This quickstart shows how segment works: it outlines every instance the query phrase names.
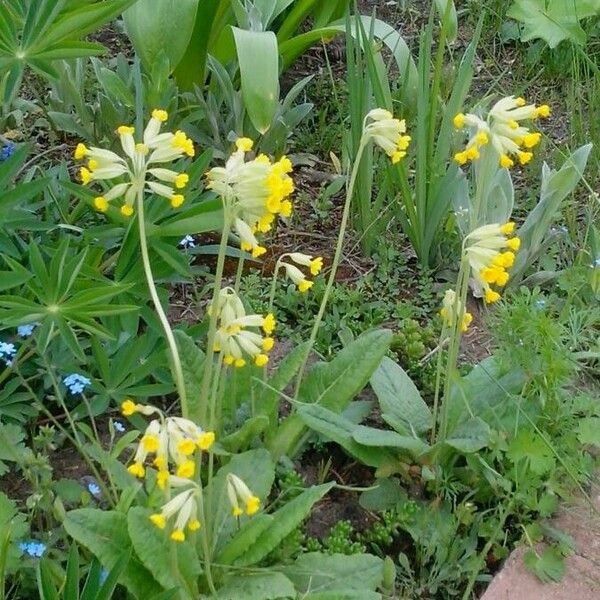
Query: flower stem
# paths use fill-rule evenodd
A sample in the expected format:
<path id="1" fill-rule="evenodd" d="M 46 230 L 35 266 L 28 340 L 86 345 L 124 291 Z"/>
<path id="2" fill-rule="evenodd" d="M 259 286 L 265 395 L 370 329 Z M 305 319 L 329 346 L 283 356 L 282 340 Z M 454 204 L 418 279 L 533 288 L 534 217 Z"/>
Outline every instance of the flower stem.
<path id="1" fill-rule="evenodd" d="M 369 139 L 363 134 L 355 159 L 348 187 L 334 256 L 329 276 L 324 293 L 311 333 L 306 351 L 297 377 L 294 398 L 297 399 L 302 379 L 310 353 L 315 343 L 319 328 L 325 312 L 326 308 L 335 280 L 336 273 L 340 263 L 345 235 L 348 224 L 351 202 L 362 156 Z"/>
<path id="2" fill-rule="evenodd" d="M 172 360 L 175 373 L 177 390 L 180 397 L 182 416 L 187 419 L 189 413 L 186 390 L 181 361 L 173 332 L 160 301 L 156 287 L 150 263 L 146 231 L 143 198 L 143 189 L 137 194 L 137 204 L 139 235 L 143 266 L 149 291 L 157 314 L 162 325 L 168 345 Z"/>
<path id="3" fill-rule="evenodd" d="M 201 392 L 199 412 L 200 421 L 204 423 L 209 414 L 210 390 L 210 383 L 214 365 L 212 357 L 215 335 L 216 335 L 218 314 L 216 309 L 211 311 L 207 340 L 206 355 L 203 372 Z M 222 283 L 224 270 L 226 249 L 231 226 L 231 220 L 227 200 L 224 198 L 224 220 L 217 261 L 211 306 L 216 307 Z"/>

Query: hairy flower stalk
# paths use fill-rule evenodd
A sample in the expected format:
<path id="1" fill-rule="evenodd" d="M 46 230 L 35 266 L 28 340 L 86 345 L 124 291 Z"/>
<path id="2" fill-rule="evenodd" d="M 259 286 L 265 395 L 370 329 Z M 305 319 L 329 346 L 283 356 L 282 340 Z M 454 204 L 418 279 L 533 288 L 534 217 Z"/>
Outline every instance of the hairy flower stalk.
<path id="1" fill-rule="evenodd" d="M 275 325 L 274 316 L 269 314 L 265 317 L 242 314 L 239 303 L 236 319 L 230 319 L 229 313 L 221 315 L 218 302 L 223 299 L 221 287 L 227 241 L 232 228 L 239 237 L 241 249 L 259 258 L 267 249 L 259 243 L 258 236 L 271 230 L 277 216 L 290 217 L 292 210 L 291 195 L 294 190 L 294 183 L 290 175 L 293 165 L 285 156 L 274 162 L 263 153 L 250 160 L 246 159 L 254 144 L 250 138 L 237 138 L 236 148 L 223 167 L 214 167 L 207 172 L 208 187 L 221 197 L 223 204 L 224 222 L 215 275 L 211 314 L 207 342 L 208 348 L 217 349 L 221 361 L 241 367 L 247 363 L 243 355 L 249 355 L 257 366 L 264 366 L 268 360 L 267 353 L 274 341 L 269 337 L 264 339 L 255 332 L 247 331 L 247 327 L 259 327 L 269 336 Z M 213 383 L 215 361 L 206 359 L 203 373 L 200 402 L 200 415 L 202 419 L 215 415 L 214 405 L 217 386 Z M 221 369 L 219 361 L 216 369 Z"/>
<path id="2" fill-rule="evenodd" d="M 434 421 L 431 436 L 431 442 L 443 441 L 447 434 L 448 408 L 452 383 L 456 367 L 462 334 L 466 331 L 472 320 L 471 314 L 465 311 L 467 294 L 470 282 L 474 283 L 476 288 L 483 293 L 483 297 L 486 304 L 497 302 L 501 296 L 499 291 L 509 280 L 508 270 L 514 264 L 515 254 L 520 246 L 520 239 L 514 235 L 515 225 L 512 221 L 502 224 L 489 224 L 481 226 L 465 236 L 462 247 L 461 262 L 456 285 L 457 292 L 450 290 L 446 293 L 440 313 L 444 322 L 440 344 L 444 344 L 447 334 L 450 342 L 448 352 L 441 413 L 438 420 L 438 407 L 440 395 L 442 364 L 441 351 L 438 358 L 433 408 Z M 439 424 L 439 439 L 436 440 L 437 425 Z"/>
<path id="3" fill-rule="evenodd" d="M 225 288 L 220 291 L 217 299 L 217 303 L 209 308 L 209 314 L 216 319 L 217 327 L 212 351 L 222 353 L 224 365 L 239 367 L 244 367 L 247 363 L 246 357 L 250 357 L 255 364 L 260 367 L 265 366 L 268 361 L 268 352 L 274 347 L 274 340 L 271 336 L 275 327 L 275 320 L 272 312 L 265 316 L 257 315 L 247 315 L 241 300 L 233 288 Z"/>
<path id="4" fill-rule="evenodd" d="M 406 135 L 406 126 L 405 121 L 394 118 L 391 112 L 384 109 L 379 108 L 369 111 L 363 122 L 363 131 L 350 176 L 336 247 L 329 276 L 318 312 L 316 316 L 302 364 L 297 376 L 294 397 L 297 398 L 309 355 L 314 345 L 317 335 L 335 280 L 336 275 L 341 259 L 345 234 L 347 228 L 350 211 L 351 201 L 353 195 L 360 164 L 364 150 L 371 141 L 382 149 L 395 164 L 405 157 L 411 140 L 410 136 Z"/>
<path id="5" fill-rule="evenodd" d="M 189 182 L 189 175 L 153 165 L 163 165 L 185 156 L 193 157 L 195 153 L 193 142 L 181 131 L 160 133 L 161 126 L 168 118 L 167 112 L 161 109 L 155 109 L 142 135 L 142 141 L 136 142 L 134 128 L 126 125 L 120 126 L 117 130 L 123 152 L 123 156 L 109 150 L 77 144 L 74 157 L 79 160 L 87 160 L 87 166 L 80 169 L 80 178 L 84 185 L 97 181 L 109 182 L 119 179 L 112 187 L 94 199 L 94 207 L 101 212 L 107 212 L 111 201 L 124 198 L 119 212 L 127 218 L 133 215 L 137 206 L 138 224 L 143 267 L 152 301 L 166 336 L 172 360 L 178 392 L 180 397 L 183 415 L 187 417 L 188 411 L 186 391 L 180 357 L 173 333 L 159 298 L 151 267 L 147 241 L 144 211 L 144 194 L 154 194 L 167 198 L 173 208 L 181 207 L 185 197 L 178 191 Z"/>
<path id="6" fill-rule="evenodd" d="M 480 158 L 482 148 L 489 145 L 494 149 L 498 157 L 499 165 L 503 168 L 511 168 L 517 159 L 522 166 L 528 164 L 533 156 L 532 149 L 540 142 L 541 134 L 537 132 L 532 132 L 520 122 L 549 117 L 552 109 L 547 105 L 527 104 L 525 100 L 519 97 L 509 96 L 498 101 L 489 111 L 485 119 L 473 113 L 459 113 L 454 118 L 454 125 L 458 130 L 467 129 L 470 133 L 469 138 L 465 148 L 454 156 L 455 161 L 461 166 Z"/>

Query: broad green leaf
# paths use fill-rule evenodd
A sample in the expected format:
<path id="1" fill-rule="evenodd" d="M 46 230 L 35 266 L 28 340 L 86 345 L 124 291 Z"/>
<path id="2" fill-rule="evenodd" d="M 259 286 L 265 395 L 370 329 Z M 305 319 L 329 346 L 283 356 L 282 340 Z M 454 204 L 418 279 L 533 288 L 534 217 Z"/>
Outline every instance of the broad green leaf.
<path id="1" fill-rule="evenodd" d="M 288 502 L 282 507 L 272 514 L 272 520 L 268 527 L 259 535 L 254 543 L 233 563 L 237 566 L 250 566 L 258 563 L 271 552 L 276 549 L 283 540 L 309 515 L 314 504 L 319 500 L 333 487 L 334 483 L 327 483 L 304 490 L 300 495 Z"/>
<path id="2" fill-rule="evenodd" d="M 249 118 L 256 129 L 262 134 L 266 133 L 272 123 L 279 100 L 279 57 L 277 41 L 274 33 L 270 31 L 249 31 L 232 27 L 240 70 L 242 95 Z"/>
<path id="3" fill-rule="evenodd" d="M 254 516 L 243 524 L 238 530 L 228 544 L 224 547 L 222 551 L 215 560 L 216 563 L 229 565 L 233 563 L 237 558 L 241 556 L 256 542 L 258 538 L 273 522 L 273 516 L 263 512 Z"/>
<path id="4" fill-rule="evenodd" d="M 300 387 L 298 400 L 307 404 L 318 404 L 336 413 L 342 412 L 352 399 L 362 390 L 388 350 L 392 335 L 391 331 L 382 329 L 364 333 L 338 353 L 332 361 L 317 363 L 305 377 Z M 273 438 L 267 444 L 275 458 L 295 451 L 305 431 L 305 426 L 298 415 L 292 415 L 283 421 Z"/>
<path id="5" fill-rule="evenodd" d="M 181 330 L 176 329 L 173 333 L 175 338 L 181 361 L 189 410 L 190 412 L 189 418 L 194 421 L 198 421 L 199 417 L 199 407 L 198 403 L 201 396 L 201 388 L 203 368 L 205 356 L 204 352 L 196 345 L 195 341 Z"/>
<path id="6" fill-rule="evenodd" d="M 299 592 L 315 594 L 328 591 L 337 591 L 340 595 L 336 598 L 344 598 L 343 593 L 363 591 L 375 591 L 382 581 L 383 575 L 383 560 L 370 554 L 360 554 L 348 555 L 336 554 L 328 555 L 320 553 L 306 553 L 300 555 L 292 565 L 279 568 L 294 584 Z M 365 598 L 369 597 L 366 593 Z"/>
<path id="7" fill-rule="evenodd" d="M 365 590 L 354 591 L 350 590 L 342 590 L 338 589 L 328 591 L 312 593 L 305 596 L 304 595 L 302 600 L 382 600 L 383 598 L 381 594 L 377 592 Z"/>
<path id="8" fill-rule="evenodd" d="M 175 77 L 180 89 L 186 91 L 193 89 L 194 84 L 200 85 L 204 84 L 208 50 L 213 26 L 217 12 L 222 4 L 221 0 L 203 0 L 198 3 L 193 30 L 184 55 L 175 70 Z"/>
<path id="9" fill-rule="evenodd" d="M 382 447 L 394 448 L 405 451 L 415 458 L 431 449 L 428 445 L 419 438 L 408 435 L 401 435 L 394 431 L 384 430 L 358 425 L 352 435 L 353 439 L 364 446 L 384 448 Z"/>
<path id="10" fill-rule="evenodd" d="M 64 522 L 65 529 L 68 534 L 97 557 L 104 567 L 110 571 L 120 559 L 121 555 L 131 547 L 131 542 L 127 529 L 127 518 L 125 514 L 97 509 L 84 508 L 68 512 Z M 136 598 L 145 598 L 162 591 L 153 577 L 136 556 L 132 555 L 122 575 L 121 582 Z"/>
<path id="11" fill-rule="evenodd" d="M 470 453 L 475 452 L 485 447 L 489 444 L 491 432 L 489 425 L 478 417 L 474 417 L 461 424 L 449 434 L 445 442 L 448 445 L 463 453 Z"/>
<path id="12" fill-rule="evenodd" d="M 195 599 L 198 594 L 196 581 L 202 571 L 193 543 L 174 544 L 169 539 L 168 532 L 159 529 L 150 522 L 149 517 L 152 511 L 139 506 L 129 509 L 127 516 L 127 528 L 134 550 L 144 565 L 164 588 L 178 587 L 186 599 Z M 173 552 L 177 556 L 176 564 L 173 559 Z"/>
<path id="13" fill-rule="evenodd" d="M 137 54 L 140 58 L 145 69 L 150 73 L 153 65 L 163 53 L 167 55 L 172 71 L 178 65 L 184 56 L 191 38 L 194 27 L 197 7 L 200 0 L 139 0 L 123 13 L 127 33 Z"/>
<path id="14" fill-rule="evenodd" d="M 217 600 L 239 600 L 242 598 L 245 600 L 275 600 L 283 598 L 291 598 L 296 596 L 296 592 L 291 581 L 281 573 L 273 572 L 266 572 L 253 574 L 233 573 L 225 582 L 223 586 L 219 588 Z"/>
<path id="15" fill-rule="evenodd" d="M 523 30 L 521 36 L 521 41 L 529 41 L 533 39 L 540 38 L 544 40 L 550 48 L 554 48 L 562 41 L 567 39 L 579 45 L 585 44 L 586 35 L 579 23 L 579 19 L 589 15 L 590 2 L 579 8 L 580 0 L 516 0 L 507 12 L 507 16 L 523 23 Z M 596 7 L 596 14 L 600 14 L 600 8 Z"/>
<path id="16" fill-rule="evenodd" d="M 590 417 L 579 420 L 578 424 L 577 431 L 577 437 L 580 443 L 594 445 L 600 448 L 600 417 Z"/>
<path id="17" fill-rule="evenodd" d="M 388 357 L 384 357 L 376 371 L 372 375 L 370 383 L 378 398 L 382 412 L 382 417 L 401 434 L 411 435 L 424 433 L 432 427 L 432 418 L 431 411 L 422 398 L 418 390 L 410 378 L 400 366 Z"/>
<path id="18" fill-rule="evenodd" d="M 235 431 L 220 440 L 221 446 L 229 452 L 237 452 L 241 449 L 245 449 L 249 447 L 253 440 L 263 433 L 267 428 L 269 424 L 269 419 L 263 415 L 258 415 L 248 419 Z"/>
<path id="19" fill-rule="evenodd" d="M 301 406 L 298 411 L 299 418 L 309 427 L 344 448 L 349 454 L 368 466 L 377 467 L 385 460 L 393 460 L 393 456 L 387 451 L 377 448 L 365 447 L 354 439 L 354 434 L 359 427 L 344 417 L 318 405 Z"/>
<path id="20" fill-rule="evenodd" d="M 238 521 L 231 516 L 231 507 L 227 499 L 226 481 L 228 473 L 232 473 L 241 478 L 261 501 L 261 506 L 264 506 L 272 487 L 275 475 L 275 468 L 269 453 L 263 449 L 257 449 L 234 455 L 226 465 L 220 468 L 212 483 L 213 488 L 212 493 L 213 502 L 211 507 L 207 507 L 207 522 L 213 523 L 215 534 L 213 544 L 217 553 L 224 547 L 239 528 Z M 253 520 L 262 513 L 253 517 L 243 517 L 241 519 L 242 527 L 247 520 Z"/>
<path id="21" fill-rule="evenodd" d="M 515 264 L 511 269 L 511 278 L 509 284 L 513 286 L 517 285 L 527 269 L 539 256 L 544 241 L 548 235 L 551 224 L 558 216 L 562 202 L 574 189 L 583 176 L 592 147 L 591 143 L 579 148 L 570 155 L 558 171 L 551 169 L 544 163 L 542 174 L 542 180 L 539 202 L 531 212 L 517 233 L 521 241 L 521 247 L 516 257 Z"/>

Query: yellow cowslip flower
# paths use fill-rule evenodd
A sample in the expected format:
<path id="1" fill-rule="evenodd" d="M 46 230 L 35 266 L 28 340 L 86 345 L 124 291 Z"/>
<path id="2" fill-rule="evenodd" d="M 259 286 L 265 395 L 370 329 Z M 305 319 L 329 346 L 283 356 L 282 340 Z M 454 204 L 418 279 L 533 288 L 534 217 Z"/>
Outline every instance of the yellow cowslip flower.
<path id="1" fill-rule="evenodd" d="M 454 290 L 450 289 L 445 293 L 439 313 L 447 327 L 454 327 L 457 317 L 460 322 L 460 328 L 462 332 L 466 332 L 473 319 L 472 313 L 467 312 L 461 302 L 456 307 L 456 294 Z"/>
<path id="2" fill-rule="evenodd" d="M 251 357 L 255 364 L 260 367 L 265 366 L 268 362 L 268 352 L 273 348 L 273 340 L 269 337 L 264 337 L 256 331 L 250 331 L 246 328 L 262 328 L 265 333 L 270 334 L 274 328 L 274 320 L 272 315 L 263 316 L 255 314 L 247 315 L 241 299 L 232 288 L 225 288 L 220 291 L 215 308 L 210 306 L 210 315 L 216 310 L 217 322 L 213 351 L 222 353 L 224 364 L 243 368 L 247 363 L 245 356 Z"/>
<path id="3" fill-rule="evenodd" d="M 484 119 L 473 113 L 460 113 L 455 116 L 453 121 L 456 128 L 460 130 L 466 127 L 472 132 L 464 150 L 455 154 L 454 159 L 460 165 L 465 165 L 468 161 L 476 160 L 480 157 L 479 148 L 490 143 L 497 153 L 500 166 L 504 168 L 511 168 L 517 159 L 522 166 L 528 164 L 533 157 L 533 153 L 529 151 L 538 144 L 541 138 L 541 134 L 537 132 L 532 132 L 526 127 L 521 125 L 521 121 L 550 116 L 550 109 L 548 105 L 537 106 L 533 104 L 527 104 L 523 98 L 517 98 L 510 96 L 502 99 L 495 103 Z"/>
<path id="4" fill-rule="evenodd" d="M 227 476 L 227 493 L 232 509 L 232 513 L 234 517 L 240 517 L 244 512 L 250 516 L 258 512 L 260 505 L 260 499 L 252 493 L 244 481 L 234 474 L 229 473 Z M 244 509 L 240 508 L 240 504 L 244 505 Z"/>
<path id="5" fill-rule="evenodd" d="M 231 154 L 224 167 L 214 167 L 207 172 L 208 187 L 220 195 L 232 215 L 233 221 L 233 228 L 239 237 L 242 250 L 251 252 L 255 258 L 265 253 L 266 249 L 260 245 L 256 237 L 257 233 L 269 232 L 277 214 L 287 218 L 291 215 L 292 205 L 289 199 L 295 188 L 293 180 L 289 175 L 292 171 L 291 161 L 285 156 L 273 163 L 268 156 L 261 154 L 252 160 L 246 161 L 245 153 L 252 148 L 253 142 L 248 138 L 239 138 L 236 142 L 236 150 Z"/>
<path id="6" fill-rule="evenodd" d="M 307 279 L 303 272 L 295 266 L 284 261 L 285 258 L 289 258 L 297 264 L 308 268 L 313 276 L 317 275 L 321 272 L 323 264 L 323 257 L 314 257 L 299 252 L 285 253 L 278 259 L 275 271 L 275 277 L 280 267 L 284 267 L 287 277 L 296 285 L 298 290 L 302 293 L 307 292 L 315 283 Z"/>
<path id="7" fill-rule="evenodd" d="M 502 225 L 498 224 L 492 224 L 481 226 L 466 236 L 464 243 L 464 253 L 469 263 L 475 280 L 483 290 L 486 303 L 496 302 L 501 297 L 498 291 L 491 289 L 491 284 L 501 288 L 509 281 L 509 275 L 507 271 L 514 263 L 515 253 L 520 248 L 520 241 L 518 237 L 509 237 L 514 233 L 515 225 L 512 221 Z"/>
<path id="8" fill-rule="evenodd" d="M 133 215 L 136 195 L 145 191 L 166 197 L 175 209 L 184 203 L 184 196 L 174 191 L 186 186 L 190 178 L 187 174 L 156 166 L 160 164 L 174 161 L 185 155 L 192 157 L 196 154 L 192 142 L 183 131 L 159 133 L 161 126 L 168 118 L 167 112 L 161 109 L 155 109 L 143 133 L 142 142 L 136 142 L 134 137 L 135 131 L 131 126 L 120 126 L 117 130 L 120 140 L 123 156 L 109 150 L 95 147 L 87 147 L 81 143 L 76 146 L 74 157 L 78 160 L 88 159 L 87 166 L 80 169 L 80 179 L 84 185 L 97 181 L 108 181 L 118 178 L 124 177 L 125 181 L 117 183 L 94 200 L 94 207 L 101 212 L 106 212 L 111 201 L 123 197 L 125 202 L 121 207 L 121 214 L 127 217 Z"/>
<path id="9" fill-rule="evenodd" d="M 197 497 L 201 493 L 198 487 L 194 485 L 192 488 L 182 491 L 162 506 L 161 511 L 150 515 L 149 519 L 154 525 L 160 529 L 165 529 L 169 520 L 176 515 L 173 529 L 170 535 L 170 539 L 174 541 L 181 542 L 185 541 L 186 537 L 185 530 L 195 531 L 199 529 L 201 525 L 198 519 L 198 510 Z M 184 480 L 188 485 L 190 480 Z"/>
<path id="10" fill-rule="evenodd" d="M 393 117 L 392 113 L 384 109 L 377 108 L 370 111 L 366 116 L 363 125 L 363 134 L 371 138 L 377 145 L 381 147 L 390 158 L 393 164 L 397 163 L 406 156 L 411 137 L 406 134 L 406 122 Z"/>
<path id="11" fill-rule="evenodd" d="M 122 403 L 122 413 L 128 417 L 137 412 L 147 415 L 157 414 L 159 418 L 152 420 L 148 425 L 141 439 L 128 471 L 133 475 L 140 478 L 145 477 L 145 469 L 144 464 L 149 455 L 156 455 L 153 464 L 158 470 L 157 483 L 162 490 L 170 480 L 168 469 L 170 463 L 174 463 L 177 477 L 188 478 L 194 476 L 195 462 L 190 458 L 196 450 L 205 451 L 210 449 L 215 439 L 214 433 L 205 431 L 190 420 L 179 417 L 166 417 L 160 410 L 153 406 L 136 404 L 128 399 Z"/>

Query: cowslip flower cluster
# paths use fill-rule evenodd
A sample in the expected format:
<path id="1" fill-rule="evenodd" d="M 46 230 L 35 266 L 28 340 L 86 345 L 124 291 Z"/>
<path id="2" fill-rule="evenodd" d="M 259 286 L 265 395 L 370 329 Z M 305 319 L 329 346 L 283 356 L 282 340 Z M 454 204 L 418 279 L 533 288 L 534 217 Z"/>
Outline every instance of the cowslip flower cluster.
<path id="1" fill-rule="evenodd" d="M 193 486 L 179 493 L 161 507 L 161 511 L 150 515 L 150 520 L 154 525 L 160 529 L 165 529 L 170 519 L 175 516 L 174 524 L 170 537 L 173 541 L 182 542 L 186 540 L 186 528 L 190 531 L 194 532 L 201 528 L 201 523 L 198 517 L 198 500 L 202 490 L 193 482 L 188 479 L 181 478 L 173 476 L 170 483 L 171 487 L 176 489 L 188 486 Z"/>
<path id="2" fill-rule="evenodd" d="M 486 303 L 492 303 L 498 301 L 501 297 L 499 292 L 490 287 L 494 285 L 500 288 L 506 285 L 509 279 L 508 269 L 514 264 L 515 254 L 520 246 L 520 240 L 517 236 L 511 237 L 515 229 L 515 225 L 512 221 L 502 224 L 490 224 L 479 227 L 466 236 L 464 243 L 464 251 L 472 271 L 475 281 L 480 285 L 484 292 L 484 299 Z"/>
<path id="3" fill-rule="evenodd" d="M 316 276 L 321 272 L 323 265 L 323 261 L 322 257 L 315 257 L 297 252 L 283 254 L 278 261 L 278 264 L 284 267 L 287 276 L 296 286 L 301 293 L 307 292 L 315 283 L 311 280 L 307 279 L 305 275 L 299 268 L 294 265 L 284 261 L 283 259 L 288 258 L 297 264 L 308 268 L 312 276 Z"/>
<path id="4" fill-rule="evenodd" d="M 443 320 L 446 327 L 454 327 L 457 320 L 460 322 L 460 329 L 463 333 L 466 332 L 473 319 L 472 314 L 466 311 L 465 307 L 461 301 L 457 301 L 456 291 L 449 289 L 445 293 L 439 313 Z"/>
<path id="5" fill-rule="evenodd" d="M 265 316 L 254 314 L 247 316 L 243 303 L 235 291 L 231 288 L 223 288 L 220 292 L 215 306 L 209 307 L 209 315 L 216 311 L 217 327 L 213 348 L 213 352 L 222 352 L 224 364 L 243 368 L 247 363 L 245 356 L 250 356 L 258 367 L 265 366 L 269 359 L 267 353 L 274 347 L 274 340 L 271 336 L 276 324 L 274 316 L 270 313 Z M 251 330 L 247 328 L 261 329 L 264 334 Z"/>
<path id="6" fill-rule="evenodd" d="M 392 113 L 385 109 L 377 108 L 372 110 L 366 115 L 363 126 L 363 130 L 364 134 L 372 139 L 377 145 L 381 147 L 390 158 L 393 164 L 397 163 L 406 156 L 411 137 L 406 134 L 406 122 L 393 117 Z"/>
<path id="7" fill-rule="evenodd" d="M 264 153 L 251 160 L 246 161 L 246 153 L 253 148 L 253 141 L 248 138 L 239 138 L 236 142 L 236 149 L 229 158 L 224 167 L 214 167 L 207 172 L 208 188 L 219 194 L 232 214 L 233 227 L 241 241 L 241 249 L 251 253 L 256 258 L 267 251 L 257 240 L 256 234 L 269 232 L 277 214 L 288 218 L 292 211 L 292 204 L 289 198 L 295 189 L 293 180 L 289 175 L 292 171 L 291 161 L 284 156 L 274 163 Z"/>
<path id="8" fill-rule="evenodd" d="M 520 121 L 549 117 L 551 113 L 550 107 L 546 104 L 539 106 L 532 104 L 527 104 L 526 100 L 520 97 L 508 96 L 495 103 L 484 119 L 473 113 L 459 113 L 454 118 L 454 126 L 460 130 L 466 127 L 470 130 L 471 134 L 465 148 L 454 156 L 455 161 L 460 165 L 479 159 L 481 147 L 491 144 L 498 154 L 500 167 L 511 168 L 515 163 L 515 157 L 522 166 L 530 162 L 533 156 L 532 150 L 539 142 L 542 135 L 538 132 L 531 132 L 529 128 L 522 125 Z"/>
<path id="9" fill-rule="evenodd" d="M 128 472 L 138 478 L 144 478 L 146 474 L 145 462 L 149 455 L 154 455 L 153 466 L 157 468 L 157 485 L 164 490 L 172 477 L 169 468 L 171 462 L 174 466 L 175 476 L 182 478 L 189 478 L 193 476 L 195 471 L 195 462 L 192 457 L 196 451 L 208 451 L 214 442 L 215 436 L 213 432 L 205 431 L 190 420 L 179 417 L 167 417 L 156 407 L 150 405 L 136 404 L 130 399 L 123 401 L 121 407 L 122 412 L 126 417 L 138 412 L 146 416 L 154 415 L 158 417 L 149 423 L 141 439 L 133 459 L 133 463 L 128 468 Z"/>
<path id="10" fill-rule="evenodd" d="M 168 199 L 174 209 L 180 207 L 185 200 L 180 191 L 188 184 L 189 176 L 164 167 L 152 166 L 171 162 L 185 156 L 193 157 L 195 153 L 193 143 L 183 131 L 160 133 L 161 126 L 168 118 L 167 111 L 155 108 L 142 136 L 142 141 L 136 143 L 134 127 L 122 125 L 117 130 L 124 156 L 109 150 L 95 147 L 87 147 L 81 143 L 77 145 L 74 156 L 78 160 L 87 160 L 86 166 L 80 168 L 80 178 L 84 186 L 94 181 L 111 180 L 122 177 L 126 180 L 112 186 L 108 191 L 94 199 L 94 207 L 101 212 L 106 212 L 111 201 L 123 197 L 124 201 L 120 210 L 123 215 L 129 217 L 134 213 L 134 205 L 137 195 L 144 192 L 153 193 Z"/>

